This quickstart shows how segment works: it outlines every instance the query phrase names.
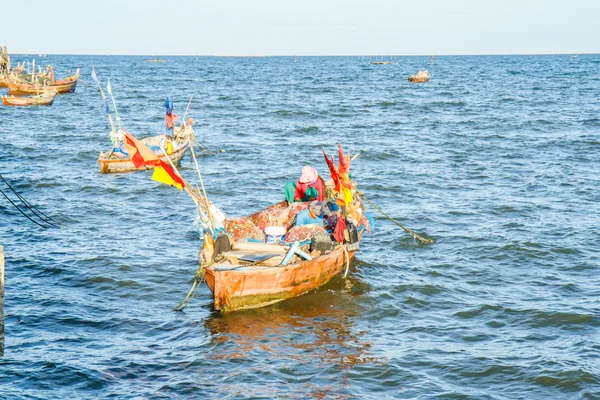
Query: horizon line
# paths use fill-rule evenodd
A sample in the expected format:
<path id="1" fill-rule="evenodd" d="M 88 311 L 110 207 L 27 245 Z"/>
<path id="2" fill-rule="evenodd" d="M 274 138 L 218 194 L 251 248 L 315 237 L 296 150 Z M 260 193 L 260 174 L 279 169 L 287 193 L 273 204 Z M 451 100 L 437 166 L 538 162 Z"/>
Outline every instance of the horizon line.
<path id="1" fill-rule="evenodd" d="M 8 53 L 12 56 L 45 56 L 52 55 L 95 56 L 108 56 L 145 57 L 152 57 L 155 59 L 158 57 L 227 57 L 231 58 L 235 57 L 244 58 L 289 57 L 383 57 L 427 57 L 472 56 L 540 56 L 563 55 L 598 55 L 600 53 L 590 52 L 572 52 L 550 53 L 482 53 L 460 54 L 371 54 L 332 54 L 328 55 L 310 54 L 276 54 L 272 55 L 258 54 L 111 54 L 89 53 L 42 53 L 33 52 L 29 53 Z"/>

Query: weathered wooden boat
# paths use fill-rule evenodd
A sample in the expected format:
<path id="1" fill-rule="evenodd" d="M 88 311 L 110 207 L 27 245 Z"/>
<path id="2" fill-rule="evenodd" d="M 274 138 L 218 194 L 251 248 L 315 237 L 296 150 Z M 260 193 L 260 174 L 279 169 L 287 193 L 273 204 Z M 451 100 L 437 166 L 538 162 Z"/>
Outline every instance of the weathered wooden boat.
<path id="1" fill-rule="evenodd" d="M 3 105 L 6 106 L 47 106 L 52 105 L 55 97 L 55 92 L 47 92 L 37 95 L 21 96 L 17 96 L 11 95 L 2 97 Z"/>
<path id="2" fill-rule="evenodd" d="M 409 76 L 407 81 L 414 82 L 426 82 L 430 80 L 430 75 L 428 71 L 426 70 L 420 70 L 417 74 Z"/>
<path id="3" fill-rule="evenodd" d="M 52 73 L 51 76 L 52 78 L 46 81 L 42 85 L 38 82 L 33 83 L 18 81 L 8 81 L 7 85 L 10 94 L 20 95 L 27 94 L 35 94 L 41 90 L 48 89 L 61 94 L 74 92 L 76 87 L 77 82 L 80 76 L 80 72 L 78 68 L 75 75 L 59 80 L 54 80 Z"/>
<path id="4" fill-rule="evenodd" d="M 168 163 L 167 158 L 176 166 L 179 164 L 189 146 L 193 136 L 193 129 L 190 123 L 189 124 L 174 128 L 174 136 L 163 134 L 145 138 L 139 140 L 144 144 L 152 149 L 157 157 Z M 154 166 L 143 166 L 136 168 L 129 155 L 119 148 L 117 149 L 113 148 L 110 152 L 101 152 L 98 159 L 101 173 L 106 173 L 129 172 L 141 170 L 152 169 Z M 166 155 L 161 148 L 166 149 L 167 153 Z M 173 151 L 169 152 L 170 148 Z"/>
<path id="5" fill-rule="evenodd" d="M 330 252 L 322 253 L 315 251 L 311 252 L 312 259 L 308 261 L 294 255 L 296 260 L 285 266 L 280 265 L 289 250 L 289 246 L 284 246 L 261 243 L 246 243 L 242 240 L 232 244 L 232 250 L 222 254 L 221 262 L 207 263 L 204 269 L 204 277 L 213 295 L 215 310 L 230 311 L 262 307 L 312 291 L 327 283 L 336 275 L 349 268 L 350 261 L 354 258 L 355 250 L 347 250 L 347 244 L 339 244 Z M 288 208 L 287 200 L 263 210 L 268 211 Z M 261 212 L 251 215 L 250 220 Z"/>

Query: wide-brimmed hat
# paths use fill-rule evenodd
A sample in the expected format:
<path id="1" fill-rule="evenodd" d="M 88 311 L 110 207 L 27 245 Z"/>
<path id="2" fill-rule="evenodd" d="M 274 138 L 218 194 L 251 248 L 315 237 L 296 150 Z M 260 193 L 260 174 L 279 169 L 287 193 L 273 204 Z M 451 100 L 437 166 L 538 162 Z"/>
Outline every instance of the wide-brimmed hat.
<path id="1" fill-rule="evenodd" d="M 315 200 L 310 203 L 309 206 L 317 216 L 322 216 L 323 214 L 323 203 Z"/>
<path id="2" fill-rule="evenodd" d="M 298 181 L 301 183 L 312 183 L 316 181 L 318 177 L 318 173 L 317 173 L 316 169 L 310 166 L 305 166 L 302 168 L 302 172 L 301 176 Z"/>

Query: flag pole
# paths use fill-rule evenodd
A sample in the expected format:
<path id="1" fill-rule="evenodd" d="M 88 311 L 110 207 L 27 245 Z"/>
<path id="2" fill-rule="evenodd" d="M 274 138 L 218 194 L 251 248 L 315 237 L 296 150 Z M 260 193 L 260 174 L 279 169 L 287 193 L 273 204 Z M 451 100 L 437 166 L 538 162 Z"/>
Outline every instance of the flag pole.
<path id="1" fill-rule="evenodd" d="M 207 197 L 205 196 L 199 196 L 200 198 L 204 197 L 204 206 L 206 209 L 207 214 L 209 215 L 210 221 L 209 220 L 210 225 L 209 227 L 212 233 L 214 233 L 215 228 L 211 213 L 210 212 L 210 207 L 208 206 L 209 202 Z M 183 178 L 180 173 L 179 171 L 169 157 L 165 149 L 161 146 L 161 149 L 166 157 L 165 157 L 171 166 L 183 181 Z M 189 183 L 188 185 L 186 181 L 186 186 L 185 184 L 184 188 L 188 194 L 192 197 L 193 197 L 193 193 L 189 191 Z M 201 181 L 202 183 L 202 179 L 201 177 Z"/>
<path id="2" fill-rule="evenodd" d="M 180 127 L 183 127 L 187 113 L 190 107 L 193 97 L 194 96 L 191 96 L 183 116 L 182 118 Z"/>
<path id="3" fill-rule="evenodd" d="M 121 121 L 121 120 L 118 113 L 115 100 L 113 95 L 112 93 L 112 89 L 110 85 L 110 79 L 108 79 L 107 88 L 108 93 L 112 96 L 111 97 L 115 111 L 117 122 L 119 126 L 119 130 L 122 130 Z"/>
<path id="4" fill-rule="evenodd" d="M 215 226 L 214 221 L 212 214 L 208 205 L 208 199 L 200 170 L 199 166 L 197 162 L 197 158 L 195 154 L 193 143 L 190 145 L 191 151 L 193 157 L 200 181 L 207 209 L 207 212 L 213 227 Z"/>
<path id="5" fill-rule="evenodd" d="M 106 101 L 106 97 L 101 87 L 93 66 L 92 67 L 93 76 L 92 76 L 97 83 L 99 90 L 100 91 L 104 101 Z M 110 124 L 113 131 L 116 131 L 113 120 L 109 112 L 108 111 L 107 115 L 109 119 Z"/>

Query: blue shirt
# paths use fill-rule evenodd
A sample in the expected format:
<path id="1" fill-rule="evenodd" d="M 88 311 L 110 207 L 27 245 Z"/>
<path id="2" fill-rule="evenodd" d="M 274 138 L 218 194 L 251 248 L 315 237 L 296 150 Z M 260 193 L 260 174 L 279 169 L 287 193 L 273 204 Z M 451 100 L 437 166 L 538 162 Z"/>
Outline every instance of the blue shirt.
<path id="1" fill-rule="evenodd" d="M 300 211 L 296 216 L 296 226 L 299 226 L 311 224 L 316 224 L 320 226 L 323 226 L 323 217 L 321 217 L 311 218 L 309 214 L 309 209 L 307 209 Z"/>

